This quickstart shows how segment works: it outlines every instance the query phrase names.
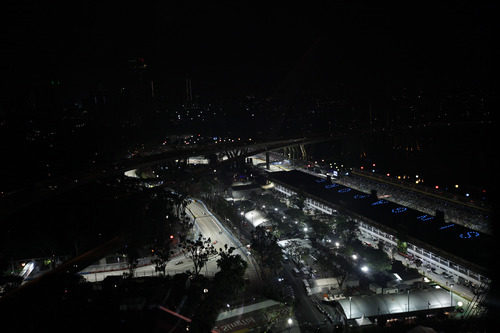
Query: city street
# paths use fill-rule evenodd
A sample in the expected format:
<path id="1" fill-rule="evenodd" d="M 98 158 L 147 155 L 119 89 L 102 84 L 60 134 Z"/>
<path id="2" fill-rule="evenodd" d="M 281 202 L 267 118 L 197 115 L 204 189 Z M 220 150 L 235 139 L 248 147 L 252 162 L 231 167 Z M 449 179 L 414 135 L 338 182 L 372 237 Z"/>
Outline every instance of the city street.
<path id="1" fill-rule="evenodd" d="M 303 328 L 310 327 L 320 327 L 320 332 L 331 332 L 333 329 L 332 325 L 327 319 L 325 315 L 321 314 L 312 300 L 311 297 L 306 294 L 301 278 L 294 276 L 292 272 L 293 266 L 289 263 L 283 265 L 285 276 L 285 280 L 293 287 L 296 299 L 295 310 L 295 315 Z M 328 307 L 326 304 L 322 306 L 326 311 Z"/>

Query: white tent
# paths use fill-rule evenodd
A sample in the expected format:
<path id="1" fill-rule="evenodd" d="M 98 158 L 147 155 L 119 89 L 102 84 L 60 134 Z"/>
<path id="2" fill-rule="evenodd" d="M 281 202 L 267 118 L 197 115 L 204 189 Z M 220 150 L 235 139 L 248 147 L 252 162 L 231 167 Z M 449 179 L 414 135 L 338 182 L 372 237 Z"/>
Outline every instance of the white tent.
<path id="1" fill-rule="evenodd" d="M 367 318 L 365 318 L 364 314 L 361 318 L 355 319 L 355 321 L 358 327 L 359 326 L 363 326 L 370 325 L 373 323 Z"/>
<path id="2" fill-rule="evenodd" d="M 316 279 L 313 281 L 313 287 L 326 288 L 338 288 L 339 286 L 338 279 L 333 277 L 332 278 L 328 278 Z"/>

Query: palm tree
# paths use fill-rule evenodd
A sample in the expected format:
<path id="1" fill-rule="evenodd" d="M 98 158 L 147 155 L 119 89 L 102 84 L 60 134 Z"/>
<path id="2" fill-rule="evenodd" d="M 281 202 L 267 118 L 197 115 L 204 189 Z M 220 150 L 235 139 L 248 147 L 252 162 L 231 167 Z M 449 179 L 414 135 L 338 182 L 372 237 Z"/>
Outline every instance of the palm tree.
<path id="1" fill-rule="evenodd" d="M 184 213 L 185 215 L 185 209 L 189 202 L 189 200 L 186 194 L 178 194 L 178 195 L 174 197 L 174 204 L 176 208 L 176 213 L 179 218 L 181 218 Z"/>

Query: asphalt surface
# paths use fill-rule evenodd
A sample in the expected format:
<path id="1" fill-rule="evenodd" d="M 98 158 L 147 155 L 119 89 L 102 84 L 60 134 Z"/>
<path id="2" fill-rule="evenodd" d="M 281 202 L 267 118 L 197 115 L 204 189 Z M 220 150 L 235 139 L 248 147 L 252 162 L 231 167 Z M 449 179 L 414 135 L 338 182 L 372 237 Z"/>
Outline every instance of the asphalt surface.
<path id="1" fill-rule="evenodd" d="M 195 229 L 204 237 L 210 239 L 216 248 L 223 248 L 225 244 L 236 249 L 232 254 L 239 254 L 248 264 L 245 276 L 251 280 L 259 278 L 257 265 L 252 255 L 248 255 L 247 250 L 232 233 L 219 222 L 201 201 L 192 201 L 186 208 L 186 212 L 195 219 Z M 183 255 L 179 255 L 168 262 L 166 268 L 166 274 L 173 275 L 186 272 L 187 270 L 193 271 L 194 266 L 192 260 Z M 83 275 L 87 281 L 92 282 L 101 281 L 108 276 L 119 276 L 128 272 L 128 269 L 90 273 Z M 216 261 L 218 256 L 212 256 L 201 270 L 200 274 L 210 276 L 212 276 L 219 271 Z M 151 264 L 136 268 L 134 275 L 135 277 L 157 275 L 154 264 Z"/>
<path id="2" fill-rule="evenodd" d="M 200 200 L 194 200 L 186 207 L 186 211 L 195 218 L 195 229 L 201 233 L 203 237 L 210 239 L 216 248 L 224 248 L 225 244 L 236 249 L 232 254 L 239 254 L 248 264 L 245 276 L 251 280 L 258 279 L 257 265 L 255 260 L 248 249 L 232 234 L 230 230 L 223 225 L 207 208 Z M 208 263 L 208 270 L 215 264 L 216 272 L 217 270 L 216 263 L 213 261 Z"/>
<path id="3" fill-rule="evenodd" d="M 285 280 L 291 285 L 294 291 L 296 299 L 295 308 L 295 315 L 300 324 L 301 330 L 308 332 L 333 332 L 333 325 L 328 321 L 327 317 L 318 310 L 317 306 L 313 301 L 311 297 L 307 295 L 302 280 L 305 277 L 299 276 L 294 276 L 292 272 L 293 266 L 289 263 L 285 263 L 283 266 L 285 276 Z M 326 311 L 327 305 L 320 304 Z"/>

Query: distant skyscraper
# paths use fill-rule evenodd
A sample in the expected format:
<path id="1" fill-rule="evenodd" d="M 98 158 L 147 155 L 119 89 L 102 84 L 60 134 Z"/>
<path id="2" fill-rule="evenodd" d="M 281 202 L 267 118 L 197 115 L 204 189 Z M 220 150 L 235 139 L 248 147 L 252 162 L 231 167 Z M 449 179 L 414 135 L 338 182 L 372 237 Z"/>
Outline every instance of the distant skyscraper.
<path id="1" fill-rule="evenodd" d="M 191 104 L 192 102 L 192 94 L 191 79 L 187 78 L 186 79 L 186 102 L 187 104 Z"/>

